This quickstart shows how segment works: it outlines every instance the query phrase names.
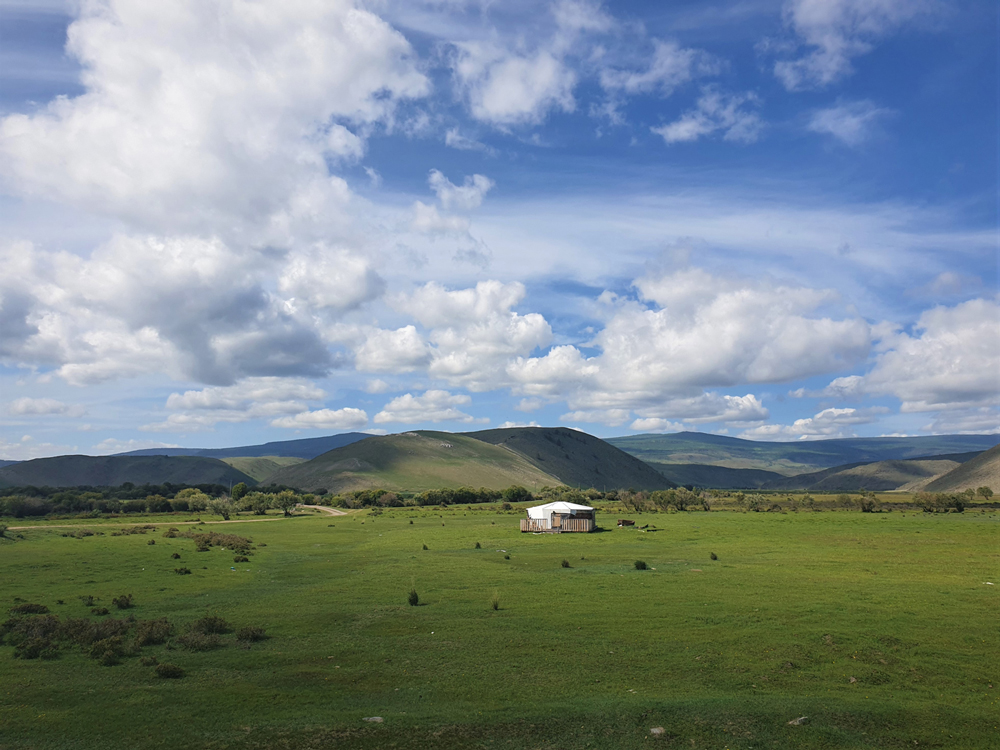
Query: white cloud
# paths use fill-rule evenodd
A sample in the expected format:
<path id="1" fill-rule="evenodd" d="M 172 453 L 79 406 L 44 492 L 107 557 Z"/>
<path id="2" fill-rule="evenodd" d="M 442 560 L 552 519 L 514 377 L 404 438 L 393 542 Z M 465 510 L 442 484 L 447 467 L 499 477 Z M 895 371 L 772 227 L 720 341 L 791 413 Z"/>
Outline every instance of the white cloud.
<path id="1" fill-rule="evenodd" d="M 872 137 L 876 130 L 879 122 L 891 113 L 888 109 L 880 108 L 870 100 L 842 103 L 830 108 L 817 110 L 813 112 L 807 125 L 808 130 L 821 134 L 830 135 L 848 146 L 856 147 L 861 145 Z"/>
<path id="2" fill-rule="evenodd" d="M 764 124 L 758 113 L 752 109 L 759 107 L 759 98 L 752 92 L 741 94 L 727 94 L 714 87 L 704 87 L 695 109 L 685 112 L 678 120 L 659 127 L 652 127 L 651 131 L 661 136 L 667 144 L 695 141 L 702 137 L 722 131 L 724 140 L 745 143 L 755 142 Z"/>
<path id="3" fill-rule="evenodd" d="M 662 418 L 679 419 L 690 424 L 700 424 L 712 422 L 736 423 L 760 421 L 769 418 L 769 413 L 757 396 L 749 393 L 743 396 L 721 395 L 713 391 L 686 398 L 671 398 L 655 405 L 636 408 L 636 412 L 643 418 Z"/>
<path id="4" fill-rule="evenodd" d="M 165 421 L 144 425 L 140 429 L 153 432 L 169 431 L 192 432 L 210 429 L 217 423 L 240 423 L 259 418 L 272 418 L 281 415 L 293 415 L 306 411 L 309 403 L 322 400 L 326 393 L 308 380 L 296 378 L 260 377 L 245 379 L 231 386 L 217 386 L 171 394 L 166 400 L 166 408 L 172 412 Z"/>
<path id="5" fill-rule="evenodd" d="M 467 102 L 470 112 L 477 120 L 501 127 L 537 123 L 542 121 L 550 110 L 558 108 L 569 113 L 576 108 L 572 92 L 577 80 L 576 74 L 560 59 L 550 51 L 542 49 L 532 53 L 520 54 L 487 42 L 471 41 L 455 44 L 456 52 L 452 67 L 457 87 Z"/>
<path id="6" fill-rule="evenodd" d="M 620 92 L 631 95 L 656 92 L 668 97 L 677 87 L 698 77 L 717 74 L 721 69 L 721 63 L 704 51 L 690 48 L 684 48 L 672 41 L 653 40 L 654 50 L 652 56 L 644 70 L 626 70 L 608 67 L 601 71 L 600 78 L 601 86 L 608 92 Z"/>
<path id="7" fill-rule="evenodd" d="M 85 408 L 79 405 L 72 405 L 50 398 L 38 398 L 22 397 L 9 403 L 7 409 L 8 414 L 15 416 L 40 416 L 57 415 L 75 417 L 82 417 L 86 412 Z"/>
<path id="8" fill-rule="evenodd" d="M 366 259 L 346 249 L 334 249 L 318 244 L 289 254 L 282 273 L 278 280 L 278 291 L 292 299 L 292 304 L 303 304 L 313 311 L 328 311 L 340 312 L 354 309 L 384 293 L 385 283 Z"/>
<path id="9" fill-rule="evenodd" d="M 479 151 L 494 154 L 495 150 L 483 143 L 472 138 L 462 135 L 457 128 L 451 128 L 446 131 L 445 138 L 445 142 L 446 146 L 459 150 L 470 151 Z"/>
<path id="10" fill-rule="evenodd" d="M 437 196 L 442 206 L 446 210 L 470 211 L 480 206 L 487 192 L 496 185 L 493 181 L 483 175 L 477 174 L 466 176 L 462 186 L 457 186 L 452 183 L 438 170 L 432 169 L 429 174 L 428 183 Z"/>
<path id="11" fill-rule="evenodd" d="M 629 425 L 629 429 L 644 432 L 679 432 L 687 429 L 683 423 L 675 422 L 660 418 L 637 418 Z"/>
<path id="12" fill-rule="evenodd" d="M 877 395 L 894 395 L 902 401 L 901 411 L 914 412 L 962 410 L 1000 404 L 1000 304 L 993 300 L 976 299 L 951 307 L 936 307 L 923 313 L 914 327 L 912 335 L 898 331 L 887 334 L 881 341 L 875 365 L 865 377 L 866 392 Z"/>
<path id="13" fill-rule="evenodd" d="M 740 437 L 750 439 L 777 440 L 793 438 L 798 439 L 823 439 L 849 437 L 855 434 L 852 428 L 857 425 L 874 423 L 881 415 L 887 414 L 889 410 L 883 407 L 876 407 L 868 410 L 859 410 L 852 408 L 832 408 L 823 410 L 812 417 L 797 420 L 791 425 L 762 425 L 743 432 Z"/>
<path id="14" fill-rule="evenodd" d="M 59 445 L 45 442 L 38 442 L 30 435 L 23 435 L 19 440 L 13 441 L 0 438 L 0 460 L 15 461 L 29 460 L 35 458 L 70 454 L 78 452 L 78 446 Z"/>
<path id="15" fill-rule="evenodd" d="M 629 410 L 625 409 L 597 409 L 595 410 L 578 410 L 567 413 L 560 416 L 560 421 L 569 422 L 599 423 L 611 426 L 618 426 L 625 423 L 629 418 Z"/>
<path id="16" fill-rule="evenodd" d="M 234 221 L 259 226 L 284 210 L 303 186 L 326 179 L 325 157 L 358 158 L 364 149 L 357 129 L 390 119 L 399 101 L 425 96 L 430 87 L 404 37 L 376 16 L 350 1 L 249 4 L 192 0 L 154 4 L 139 0 L 97 0 L 79 5 L 79 17 L 69 26 L 67 51 L 81 62 L 84 95 L 56 99 L 33 115 L 11 114 L 0 122 L 0 167 L 10 186 L 21 193 L 46 196 L 174 232 L 227 226 Z"/>
<path id="17" fill-rule="evenodd" d="M 826 86 L 852 72 L 852 59 L 870 52 L 875 41 L 916 18 L 935 10 L 937 3 L 932 0 L 788 0 L 784 7 L 785 22 L 810 51 L 799 59 L 778 61 L 773 72 L 789 91 Z"/>
<path id="18" fill-rule="evenodd" d="M 839 377 L 830 382 L 825 388 L 818 390 L 809 390 L 802 388 L 792 391 L 788 394 L 794 398 L 810 397 L 815 398 L 832 398 L 840 400 L 853 400 L 861 398 L 865 391 L 865 377 L 856 375 Z"/>
<path id="19" fill-rule="evenodd" d="M 540 427 L 541 425 L 534 421 L 527 423 L 518 422 L 510 421 L 506 421 L 498 426 L 497 430 L 498 429 L 520 428 L 525 427 Z"/>
<path id="20" fill-rule="evenodd" d="M 165 443 L 158 441 L 129 439 L 125 440 L 114 438 L 108 438 L 92 446 L 90 450 L 90 454 L 95 455 L 108 455 L 155 448 L 179 448 L 180 446 L 175 444 Z"/>
<path id="21" fill-rule="evenodd" d="M 384 372 L 397 373 L 410 372 L 428 365 L 432 358 L 431 348 L 411 324 L 396 330 L 377 329 L 370 332 L 364 342 L 355 353 L 356 368 L 363 372 Z"/>
<path id="22" fill-rule="evenodd" d="M 391 390 L 391 386 L 386 381 L 379 379 L 372 379 L 367 382 L 364 389 L 366 393 L 373 394 L 378 394 L 385 393 Z"/>
<path id="23" fill-rule="evenodd" d="M 379 424 L 395 422 L 408 424 L 432 422 L 486 423 L 488 419 L 477 419 L 470 415 L 461 411 L 457 407 L 471 403 L 471 398 L 466 395 L 455 395 L 443 390 L 429 390 L 417 397 L 409 393 L 393 399 L 374 417 L 374 422 Z"/>
<path id="24" fill-rule="evenodd" d="M 923 430 L 936 434 L 984 434 L 1000 433 L 1000 408 L 994 407 L 981 407 L 976 409 L 963 409 L 938 413 L 932 422 L 922 427 Z"/>
<path id="25" fill-rule="evenodd" d="M 428 205 L 418 200 L 413 205 L 413 215 L 410 226 L 413 231 L 424 234 L 437 235 L 456 234 L 460 235 L 468 233 L 470 226 L 469 220 L 463 217 L 450 215 L 442 215 L 434 205 Z"/>
<path id="26" fill-rule="evenodd" d="M 271 421 L 271 426 L 292 429 L 354 429 L 365 426 L 368 421 L 368 416 L 364 411 L 356 408 L 343 408 L 338 410 L 326 409 L 302 412 L 291 416 L 280 417 Z"/>

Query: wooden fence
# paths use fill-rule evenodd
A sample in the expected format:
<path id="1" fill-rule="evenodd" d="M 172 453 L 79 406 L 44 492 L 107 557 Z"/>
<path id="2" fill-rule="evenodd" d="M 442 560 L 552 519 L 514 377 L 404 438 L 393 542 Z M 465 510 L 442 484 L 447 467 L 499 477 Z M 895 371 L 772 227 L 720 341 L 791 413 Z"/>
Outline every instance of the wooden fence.
<path id="1" fill-rule="evenodd" d="M 550 528 L 545 520 L 540 520 L 524 518 L 520 520 L 520 532 L 547 532 L 551 533 L 568 532 L 590 532 L 596 527 L 596 523 L 594 519 L 576 518 L 563 518 L 561 526 Z"/>

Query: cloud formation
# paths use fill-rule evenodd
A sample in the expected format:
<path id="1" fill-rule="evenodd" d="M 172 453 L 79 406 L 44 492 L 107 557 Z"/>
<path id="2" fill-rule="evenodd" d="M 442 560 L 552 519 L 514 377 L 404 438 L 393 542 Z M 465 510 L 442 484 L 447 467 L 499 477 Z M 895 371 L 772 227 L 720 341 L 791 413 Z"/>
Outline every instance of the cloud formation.
<path id="1" fill-rule="evenodd" d="M 759 106 L 759 98 L 752 92 L 741 94 L 727 94 L 715 87 L 704 87 L 695 108 L 684 113 L 678 120 L 659 127 L 650 128 L 652 132 L 661 136 L 667 144 L 695 141 L 704 136 L 722 132 L 723 140 L 741 143 L 751 143 L 757 140 L 765 124 L 755 109 Z"/>
<path id="2" fill-rule="evenodd" d="M 454 395 L 444 390 L 429 390 L 418 396 L 408 393 L 393 399 L 375 416 L 373 421 L 378 424 L 393 423 L 413 424 L 430 422 L 487 423 L 489 419 L 478 419 L 456 408 L 471 403 L 471 397 L 459 394 Z"/>

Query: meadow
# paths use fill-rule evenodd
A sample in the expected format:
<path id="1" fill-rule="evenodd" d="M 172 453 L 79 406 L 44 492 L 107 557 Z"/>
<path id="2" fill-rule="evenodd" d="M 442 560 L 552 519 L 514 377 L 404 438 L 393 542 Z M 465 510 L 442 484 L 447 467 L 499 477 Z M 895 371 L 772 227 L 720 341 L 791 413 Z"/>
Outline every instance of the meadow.
<path id="1" fill-rule="evenodd" d="M 517 531 L 520 513 L 485 507 L 404 508 L 184 528 L 251 537 L 254 547 L 247 563 L 234 563 L 233 550 L 214 546 L 200 553 L 190 537 L 164 537 L 165 525 L 140 534 L 110 536 L 122 521 L 8 521 L 49 527 L 9 532 L 0 542 L 0 607 L 39 603 L 61 618 L 168 618 L 175 630 L 167 640 L 109 667 L 69 644 L 53 659 L 14 659 L 12 645 L 0 644 L 0 749 L 17 748 L 649 748 L 987 748 L 997 739 L 998 589 L 1000 515 L 978 509 L 963 513 L 743 512 L 600 513 L 601 531 L 593 534 L 523 535 Z M 225 633 L 221 648 L 196 652 L 181 645 L 186 628 L 207 614 L 223 618 L 234 628 L 261 626 L 269 638 L 249 644 Z M 157 678 L 152 658 L 183 668 L 182 679 Z M 132 593 L 135 607 L 117 612 L 110 602 Z M 112 610 L 108 616 L 92 615 L 86 596 Z M 158 515 L 128 518 L 128 526 L 166 520 Z M 636 519 L 637 528 L 615 529 L 617 517 Z M 418 592 L 419 606 L 407 604 L 409 590 Z M 62 536 L 84 528 L 103 534 Z"/>

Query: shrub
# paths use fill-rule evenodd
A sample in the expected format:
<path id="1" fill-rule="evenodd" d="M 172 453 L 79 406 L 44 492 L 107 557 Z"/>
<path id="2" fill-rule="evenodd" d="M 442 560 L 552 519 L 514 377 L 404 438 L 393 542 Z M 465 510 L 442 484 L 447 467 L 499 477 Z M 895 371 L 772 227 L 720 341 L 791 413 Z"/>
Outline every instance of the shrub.
<path id="1" fill-rule="evenodd" d="M 264 628 L 253 626 L 249 626 L 241 628 L 237 632 L 237 640 L 246 643 L 263 641 L 268 637 L 265 632 Z"/>
<path id="2" fill-rule="evenodd" d="M 132 608 L 134 606 L 132 593 L 113 598 L 112 602 L 114 606 L 121 610 Z"/>
<path id="3" fill-rule="evenodd" d="M 164 643 L 172 632 L 173 626 L 165 617 L 153 620 L 138 621 L 136 624 L 135 637 L 135 644 L 140 647 Z"/>
<path id="4" fill-rule="evenodd" d="M 501 506 L 501 510 L 508 511 L 512 510 L 513 508 L 512 504 L 509 502 L 504 502 Z"/>
<path id="5" fill-rule="evenodd" d="M 480 542 L 477 541 L 474 548 L 477 549 L 481 549 L 481 545 Z"/>
<path id="6" fill-rule="evenodd" d="M 179 559 L 181 558 L 180 554 L 175 552 L 171 556 L 172 559 Z"/>
<path id="7" fill-rule="evenodd" d="M 158 677 L 168 679 L 178 679 L 184 677 L 185 674 L 183 669 L 175 665 L 166 663 L 156 665 L 155 673 Z"/>
<path id="8" fill-rule="evenodd" d="M 163 537 L 166 538 L 175 538 L 179 536 L 179 529 L 172 527 L 168 529 L 168 530 L 164 532 Z"/>
<path id="9" fill-rule="evenodd" d="M 183 575 L 189 575 L 193 573 L 189 568 L 185 567 L 181 567 L 179 568 L 175 568 L 174 571 L 176 574 Z"/>
<path id="10" fill-rule="evenodd" d="M 249 558 L 243 555 L 238 555 L 234 557 L 234 562 L 237 563 L 245 563 L 249 562 Z"/>
<path id="11" fill-rule="evenodd" d="M 31 603 L 25 603 L 14 606 L 9 610 L 13 614 L 45 614 L 49 613 L 48 607 L 44 605 Z"/>
<path id="12" fill-rule="evenodd" d="M 231 632 L 231 628 L 228 622 L 220 617 L 212 615 L 208 615 L 192 623 L 190 627 L 190 631 L 206 635 L 211 634 L 222 634 Z"/>
<path id="13" fill-rule="evenodd" d="M 490 603 L 492 610 L 497 611 L 499 610 L 500 602 L 500 595 L 498 590 L 494 590 L 491 596 Z"/>
<path id="14" fill-rule="evenodd" d="M 408 602 L 410 606 L 417 606 L 419 603 L 419 597 L 418 592 L 412 587 L 408 595 Z"/>
<path id="15" fill-rule="evenodd" d="M 561 563 L 561 567 L 564 568 L 571 568 L 570 564 L 568 560 L 564 559 Z"/>
<path id="16" fill-rule="evenodd" d="M 411 520 L 413 519 L 409 520 L 409 525 L 413 525 L 413 520 Z"/>
<path id="17" fill-rule="evenodd" d="M 149 541 L 148 539 L 147 545 L 155 545 L 156 543 L 155 539 L 150 539 Z"/>
<path id="18" fill-rule="evenodd" d="M 710 552 L 710 559 L 714 561 L 717 560 L 718 560 L 718 555 L 717 557 L 716 553 L 712 552 L 711 554 Z"/>
<path id="19" fill-rule="evenodd" d="M 648 566 L 646 562 L 641 560 L 634 561 L 634 566 L 636 570 L 647 570 Z"/>
<path id="20" fill-rule="evenodd" d="M 104 607 L 96 607 L 91 609 L 91 613 L 95 615 L 102 616 L 110 614 L 108 608 Z"/>
<path id="21" fill-rule="evenodd" d="M 158 660 L 156 656 L 149 655 L 151 656 L 144 656 L 140 658 L 140 663 L 142 666 L 149 667 L 155 666 L 158 664 Z"/>
<path id="22" fill-rule="evenodd" d="M 504 557 L 505 560 L 509 560 L 510 559 L 510 555 L 509 554 L 505 554 Z"/>
<path id="23" fill-rule="evenodd" d="M 0 538 L 4 538 L 9 527 L 7 524 L 0 523 Z"/>
<path id="24" fill-rule="evenodd" d="M 80 599 L 84 606 L 89 607 L 94 606 L 95 602 L 93 595 L 87 595 L 85 596 L 81 596 Z"/>
<path id="25" fill-rule="evenodd" d="M 423 550 L 427 550 L 429 549 L 427 545 L 425 544 L 423 544 L 422 548 Z"/>
<path id="26" fill-rule="evenodd" d="M 207 651 L 216 649 L 222 647 L 224 644 L 223 640 L 216 634 L 206 634 L 192 631 L 177 638 L 177 642 L 186 649 L 192 651 Z"/>
<path id="27" fill-rule="evenodd" d="M 52 659 L 58 657 L 58 646 L 48 638 L 38 637 L 29 637 L 17 644 L 14 649 L 13 657 L 26 660 L 42 658 L 43 659 Z"/>

